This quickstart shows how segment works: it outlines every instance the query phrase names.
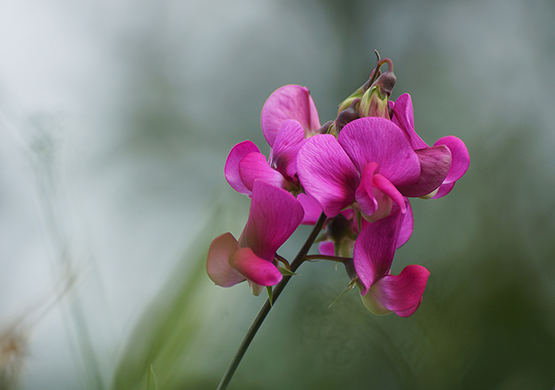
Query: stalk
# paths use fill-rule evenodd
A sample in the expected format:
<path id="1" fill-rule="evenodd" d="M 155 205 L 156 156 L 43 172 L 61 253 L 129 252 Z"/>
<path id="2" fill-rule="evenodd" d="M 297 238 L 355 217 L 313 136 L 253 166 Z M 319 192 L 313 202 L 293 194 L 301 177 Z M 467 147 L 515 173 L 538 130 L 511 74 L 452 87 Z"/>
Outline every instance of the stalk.
<path id="1" fill-rule="evenodd" d="M 268 298 L 255 318 L 227 369 L 217 389 L 218 390 L 225 390 L 230 382 L 243 357 L 263 322 L 292 276 L 284 276 L 281 282 L 277 284 L 273 290 L 271 298 Z M 292 272 L 295 272 L 302 264 L 305 260 L 308 252 L 312 246 L 322 228 L 327 216 L 322 213 L 306 242 L 300 250 L 290 266 Z"/>

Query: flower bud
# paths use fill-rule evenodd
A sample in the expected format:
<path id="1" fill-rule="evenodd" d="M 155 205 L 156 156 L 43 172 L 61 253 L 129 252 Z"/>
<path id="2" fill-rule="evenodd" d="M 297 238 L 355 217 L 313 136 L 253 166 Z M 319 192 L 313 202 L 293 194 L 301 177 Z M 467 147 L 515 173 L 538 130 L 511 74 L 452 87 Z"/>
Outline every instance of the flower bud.
<path id="1" fill-rule="evenodd" d="M 365 93 L 362 98 L 360 102 L 359 109 L 359 113 L 360 117 L 379 117 L 387 119 L 390 119 L 388 105 L 388 100 L 387 95 L 381 92 L 381 88 L 377 85 L 375 85 Z"/>
<path id="2" fill-rule="evenodd" d="M 338 134 L 345 125 L 354 120 L 359 118 L 359 107 L 360 99 L 356 98 L 351 101 L 351 105 L 347 108 L 339 113 L 339 114 L 334 122 L 334 131 Z"/>
<path id="3" fill-rule="evenodd" d="M 362 96 L 359 108 L 359 113 L 360 117 L 380 117 L 390 119 L 388 103 L 388 99 L 396 83 L 396 77 L 393 72 L 393 67 L 392 63 L 389 59 L 385 59 L 379 62 L 379 66 L 387 62 L 388 67 L 387 71 L 381 74 L 368 90 Z"/>
<path id="4" fill-rule="evenodd" d="M 372 70 L 368 80 L 339 105 L 338 115 L 343 111 L 347 109 L 352 105 L 355 100 L 360 99 L 370 86 L 373 80 L 374 76 L 375 70 Z"/>

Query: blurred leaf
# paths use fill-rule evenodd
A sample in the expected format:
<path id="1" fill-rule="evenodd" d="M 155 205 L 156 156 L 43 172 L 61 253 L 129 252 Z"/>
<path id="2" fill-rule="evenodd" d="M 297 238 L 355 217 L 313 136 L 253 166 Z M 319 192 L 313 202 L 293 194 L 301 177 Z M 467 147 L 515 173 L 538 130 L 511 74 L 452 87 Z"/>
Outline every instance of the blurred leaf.
<path id="1" fill-rule="evenodd" d="M 192 344 L 199 339 L 199 332 L 206 324 L 206 320 L 202 314 L 206 300 L 202 298 L 208 289 L 214 289 L 214 285 L 206 275 L 205 264 L 208 248 L 211 240 L 231 225 L 238 225 L 237 220 L 242 221 L 236 216 L 244 207 L 228 207 L 224 209 L 217 208 L 205 227 L 180 261 L 177 268 L 163 288 L 160 295 L 146 310 L 129 339 L 126 351 L 121 358 L 115 373 L 112 388 L 117 390 L 136 389 L 144 389 L 152 375 L 155 382 L 154 386 L 165 390 L 176 388 L 179 378 L 188 369 L 184 365 L 184 356 L 196 354 Z"/>

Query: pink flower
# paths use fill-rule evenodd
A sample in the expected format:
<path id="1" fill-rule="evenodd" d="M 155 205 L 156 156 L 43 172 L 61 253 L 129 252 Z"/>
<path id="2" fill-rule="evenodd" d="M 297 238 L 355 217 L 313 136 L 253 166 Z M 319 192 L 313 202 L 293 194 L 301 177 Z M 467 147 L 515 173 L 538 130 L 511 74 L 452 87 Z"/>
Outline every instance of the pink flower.
<path id="1" fill-rule="evenodd" d="M 452 161 L 451 166 L 447 175 L 435 194 L 431 194 L 433 198 L 439 198 L 448 194 L 454 186 L 456 181 L 462 177 L 466 172 L 469 166 L 469 153 L 463 141 L 456 137 L 452 136 L 441 137 L 433 146 L 444 145 L 448 147 L 452 156 Z M 388 102 L 392 111 L 392 121 L 401 127 L 410 141 L 411 145 L 414 150 L 424 149 L 429 147 L 418 135 L 415 131 L 412 100 L 409 94 L 403 94 L 394 102 Z"/>
<path id="2" fill-rule="evenodd" d="M 430 272 L 425 267 L 418 265 L 410 265 L 404 268 L 399 275 L 391 275 L 390 270 L 397 244 L 400 229 L 403 222 L 404 215 L 397 211 L 388 217 L 367 225 L 362 231 L 355 243 L 353 261 L 356 273 L 359 280 L 363 302 L 370 311 L 376 314 L 386 314 L 393 312 L 402 317 L 407 317 L 412 315 L 420 305 Z"/>
<path id="3" fill-rule="evenodd" d="M 298 191 L 298 185 L 296 156 L 304 140 L 308 137 L 316 133 L 320 126 L 317 110 L 307 88 L 296 85 L 286 85 L 273 92 L 267 100 L 262 110 L 261 117 L 261 124 L 263 133 L 271 148 L 269 162 L 253 142 L 247 140 L 235 145 L 230 152 L 224 170 L 226 179 L 233 189 L 241 193 L 251 195 L 254 180 L 260 180 L 293 192 Z"/>
<path id="4" fill-rule="evenodd" d="M 208 253 L 207 262 L 207 273 L 213 282 L 223 287 L 229 287 L 248 279 L 253 294 L 258 295 L 264 286 L 273 286 L 281 281 L 282 275 L 276 265 L 274 258 L 277 250 L 291 235 L 299 225 L 303 217 L 303 209 L 293 195 L 284 190 L 261 181 L 257 180 L 253 184 L 251 206 L 247 223 L 238 241 L 230 233 L 226 233 L 213 240 Z"/>
<path id="5" fill-rule="evenodd" d="M 332 135 L 317 135 L 307 140 L 298 153 L 297 162 L 298 174 L 302 185 L 306 192 L 320 202 L 326 216 L 333 217 L 346 207 L 351 206 L 361 211 L 367 220 L 374 221 L 386 217 L 398 207 L 404 215 L 406 211 L 405 196 L 423 196 L 436 189 L 444 180 L 450 167 L 451 155 L 447 146 L 435 146 L 422 151 L 413 149 L 401 128 L 387 119 L 374 117 L 367 117 L 355 120 L 347 124 L 341 131 L 337 139 Z"/>

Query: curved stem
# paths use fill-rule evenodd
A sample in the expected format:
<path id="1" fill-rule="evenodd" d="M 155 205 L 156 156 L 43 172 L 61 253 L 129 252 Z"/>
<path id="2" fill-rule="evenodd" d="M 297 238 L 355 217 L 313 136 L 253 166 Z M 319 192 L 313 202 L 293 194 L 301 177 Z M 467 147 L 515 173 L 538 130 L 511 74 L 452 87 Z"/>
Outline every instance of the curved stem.
<path id="1" fill-rule="evenodd" d="M 317 255 L 307 255 L 305 258 L 306 261 L 319 260 L 329 260 L 331 261 L 344 263 L 353 259 L 349 257 L 341 257 L 337 256 L 323 255 L 319 254 Z"/>
<path id="2" fill-rule="evenodd" d="M 273 290 L 272 299 L 268 298 L 251 325 L 223 377 L 217 389 L 218 390 L 225 390 L 230 382 L 235 372 L 245 353 L 260 327 L 281 293 L 291 278 L 291 276 L 284 276 L 281 282 L 277 284 Z M 323 212 L 320 217 L 307 240 L 291 264 L 291 271 L 295 272 L 305 260 L 307 254 L 321 230 L 326 219 L 326 217 Z"/>

